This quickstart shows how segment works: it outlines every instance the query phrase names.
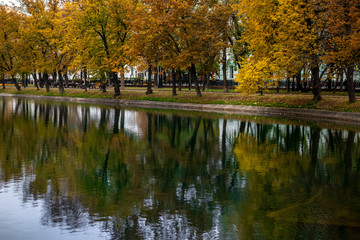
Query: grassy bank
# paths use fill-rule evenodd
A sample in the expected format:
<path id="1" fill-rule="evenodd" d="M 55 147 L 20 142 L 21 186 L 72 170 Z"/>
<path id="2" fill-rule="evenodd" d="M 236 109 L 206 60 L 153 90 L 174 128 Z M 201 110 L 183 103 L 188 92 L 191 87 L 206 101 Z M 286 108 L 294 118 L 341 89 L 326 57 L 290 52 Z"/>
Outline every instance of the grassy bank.
<path id="1" fill-rule="evenodd" d="M 128 88 L 122 91 L 119 99 L 134 100 L 142 100 L 168 102 L 189 103 L 214 104 L 246 105 L 251 106 L 277 107 L 288 108 L 296 108 L 313 109 L 350 112 L 360 112 L 360 101 L 355 103 L 348 103 L 348 97 L 342 93 L 336 94 L 328 93 L 323 95 L 323 100 L 316 102 L 312 101 L 312 94 L 288 93 L 282 92 L 278 94 L 274 93 L 266 93 L 262 96 L 258 94 L 244 95 L 232 92 L 228 93 L 224 93 L 220 90 L 216 91 L 208 91 L 202 92 L 203 96 L 202 98 L 197 97 L 195 91 L 184 90 L 178 93 L 177 97 L 172 97 L 171 93 L 171 89 L 154 89 L 154 93 L 149 95 L 145 95 L 146 88 Z M 99 89 L 90 89 L 86 92 L 82 89 L 65 89 L 65 93 L 61 94 L 59 93 L 58 89 L 51 89 L 48 93 L 43 89 L 37 90 L 32 87 L 25 88 L 19 92 L 13 87 L 9 86 L 5 89 L 1 89 L 0 93 L 21 94 L 33 95 L 52 96 L 77 97 L 84 98 L 113 98 L 113 91 L 109 88 L 106 93 L 102 93 Z"/>

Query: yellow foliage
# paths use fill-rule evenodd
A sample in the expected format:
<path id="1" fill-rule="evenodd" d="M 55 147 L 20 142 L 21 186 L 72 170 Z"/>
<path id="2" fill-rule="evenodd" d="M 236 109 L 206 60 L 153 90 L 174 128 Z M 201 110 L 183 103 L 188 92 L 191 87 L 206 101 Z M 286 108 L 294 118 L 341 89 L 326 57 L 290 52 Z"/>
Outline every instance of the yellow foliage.
<path id="1" fill-rule="evenodd" d="M 246 93 L 248 94 L 261 91 L 269 87 L 276 86 L 277 84 L 274 73 L 276 72 L 276 67 L 270 61 L 266 59 L 262 59 L 258 61 L 254 61 L 251 56 L 243 62 L 238 74 L 236 74 L 235 81 L 241 84 L 236 86 L 236 90 L 242 93 Z"/>
<path id="2" fill-rule="evenodd" d="M 316 43 L 316 35 L 313 29 L 309 28 L 306 19 L 313 19 L 313 13 L 308 4 L 301 4 L 300 0 L 283 0 L 275 1 L 269 0 L 261 1 L 243 0 L 239 4 L 234 5 L 234 9 L 238 11 L 239 16 L 246 29 L 244 35 L 240 41 L 245 41 L 250 45 L 251 55 L 243 62 L 235 81 L 239 82 L 238 91 L 245 93 L 250 93 L 259 91 L 276 85 L 276 81 L 296 75 L 300 71 L 313 55 L 318 53 L 318 49 Z"/>

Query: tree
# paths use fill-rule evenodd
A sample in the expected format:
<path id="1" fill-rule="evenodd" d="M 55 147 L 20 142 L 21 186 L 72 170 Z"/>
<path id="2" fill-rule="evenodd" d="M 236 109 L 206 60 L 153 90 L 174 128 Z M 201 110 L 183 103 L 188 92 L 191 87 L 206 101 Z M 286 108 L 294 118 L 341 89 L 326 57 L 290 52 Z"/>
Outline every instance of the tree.
<path id="1" fill-rule="evenodd" d="M 352 0 L 348 1 L 340 0 L 341 1 L 330 0 L 328 7 L 328 31 L 330 35 L 330 40 L 328 44 L 324 58 L 328 63 L 336 66 L 336 68 L 340 71 L 344 69 L 347 81 L 347 88 L 350 102 L 355 102 L 356 100 L 353 76 L 354 72 L 355 64 L 359 62 L 360 58 L 360 8 L 360 0 Z"/>
<path id="2" fill-rule="evenodd" d="M 44 74 L 42 76 L 45 83 L 46 91 L 50 92 L 50 83 L 49 76 L 53 73 L 53 80 L 55 84 L 59 63 L 61 60 L 61 56 L 59 56 L 59 48 L 58 44 L 59 40 L 59 33 L 56 27 L 56 16 L 59 11 L 61 5 L 60 1 L 43 1 L 21 0 L 22 10 L 27 16 L 28 28 L 30 29 L 24 35 L 28 44 L 30 44 L 29 53 L 32 53 L 32 60 L 35 56 L 34 62 L 36 63 L 36 70 Z M 59 90 L 63 92 L 63 89 Z"/>
<path id="3" fill-rule="evenodd" d="M 220 51 L 223 47 L 223 39 L 219 27 L 219 22 L 221 19 L 224 27 L 228 18 L 220 18 L 223 9 L 216 2 L 206 1 L 190 1 L 186 0 L 180 1 L 169 0 L 164 3 L 163 1 L 144 1 L 138 5 L 132 19 L 132 24 L 134 32 L 130 45 L 134 55 L 139 55 L 152 66 L 158 63 L 165 69 L 181 71 L 179 69 L 188 70 L 195 85 L 197 96 L 201 96 L 197 72 L 207 64 L 212 65 L 213 59 L 220 55 Z"/>
<path id="4" fill-rule="evenodd" d="M 140 57 L 142 64 L 148 66 L 148 76 L 147 89 L 146 94 L 151 94 L 152 92 L 151 86 L 152 86 L 151 78 L 152 72 L 152 67 L 157 66 L 157 62 L 161 59 L 163 52 L 161 47 L 165 45 L 166 46 L 167 41 L 164 41 L 164 37 L 165 33 L 161 31 L 162 29 L 157 26 L 162 24 L 161 21 L 158 25 L 156 17 L 164 17 L 163 13 L 165 5 L 155 5 L 159 2 L 154 1 L 151 6 L 149 2 L 145 1 L 143 4 L 139 3 L 136 6 L 133 13 L 130 17 L 131 19 L 131 27 L 133 30 L 132 37 L 130 40 L 128 53 L 132 58 L 132 62 L 139 63 L 138 57 Z"/>
<path id="5" fill-rule="evenodd" d="M 123 73 L 127 58 L 125 48 L 125 44 L 129 37 L 130 29 L 127 18 L 127 12 L 131 6 L 131 2 L 126 0 L 109 0 L 111 1 L 99 0 L 94 1 L 88 0 L 81 0 L 83 1 L 73 2 L 68 6 L 73 14 L 68 24 L 72 24 L 75 28 L 77 46 L 81 46 L 77 61 L 82 67 L 86 61 L 91 65 L 86 68 L 96 68 L 100 71 L 105 71 L 112 80 L 114 84 L 114 98 L 120 95 L 118 76 L 119 71 Z M 124 77 L 122 83 L 124 84 Z"/>
<path id="6" fill-rule="evenodd" d="M 24 20 L 24 16 L 20 12 L 15 9 L 5 5 L 0 5 L 0 73 L 3 77 L 2 76 L 3 82 L 5 75 L 11 76 L 18 91 L 22 90 L 21 89 L 17 82 L 15 78 L 17 71 L 16 67 L 20 59 L 18 49 L 19 45 L 18 44 L 20 37 L 19 32 Z M 4 88 L 4 81 L 3 86 Z"/>
<path id="7" fill-rule="evenodd" d="M 256 1 L 245 0 L 234 6 L 244 26 L 245 30 L 242 40 L 248 42 L 250 51 L 249 56 L 243 60 L 243 64 L 235 80 L 240 83 L 239 90 L 246 93 L 256 92 L 276 85 L 278 80 L 280 80 L 297 75 L 306 64 L 311 71 L 312 75 L 312 88 L 314 96 L 314 100 L 321 100 L 321 86 L 320 82 L 322 74 L 320 72 L 321 56 L 323 49 L 326 31 L 324 31 L 326 25 L 324 21 L 324 3 L 320 1 L 307 2 L 302 0 Z"/>

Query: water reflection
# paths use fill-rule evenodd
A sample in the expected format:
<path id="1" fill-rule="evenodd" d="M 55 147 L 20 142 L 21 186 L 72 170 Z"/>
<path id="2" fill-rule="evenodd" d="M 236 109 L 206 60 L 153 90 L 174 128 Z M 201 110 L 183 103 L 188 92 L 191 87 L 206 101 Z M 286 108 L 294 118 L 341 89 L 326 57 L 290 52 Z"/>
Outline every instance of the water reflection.
<path id="1" fill-rule="evenodd" d="M 41 207 L 41 218 L 38 225 L 63 229 L 70 237 L 75 232 L 98 228 L 111 239 L 337 239 L 355 239 L 360 233 L 360 194 L 359 187 L 360 136 L 357 132 L 338 129 L 322 129 L 317 126 L 274 124 L 262 124 L 245 120 L 213 119 L 198 115 L 192 117 L 173 114 L 127 110 L 120 108 L 41 102 L 4 97 L 0 102 L 1 121 L 0 152 L 0 199 L 6 187 L 14 188 L 24 204 L 30 203 Z M 16 228 L 25 228 L 28 222 L 22 221 Z M 8 220 L 0 216 L 0 224 Z M 37 239 L 50 237 L 40 234 Z"/>

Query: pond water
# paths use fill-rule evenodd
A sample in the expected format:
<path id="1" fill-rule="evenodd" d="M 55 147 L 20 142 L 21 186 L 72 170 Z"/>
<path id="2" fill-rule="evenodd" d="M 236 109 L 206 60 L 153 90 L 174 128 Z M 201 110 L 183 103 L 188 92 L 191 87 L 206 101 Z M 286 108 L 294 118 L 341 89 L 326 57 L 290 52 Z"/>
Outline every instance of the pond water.
<path id="1" fill-rule="evenodd" d="M 0 102 L 0 239 L 203 239 L 360 239 L 360 134 L 355 129 L 348 130 L 319 123 L 283 122 L 261 118 L 233 119 L 199 113 L 125 109 L 116 107 L 55 103 L 3 97 Z"/>

